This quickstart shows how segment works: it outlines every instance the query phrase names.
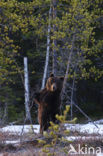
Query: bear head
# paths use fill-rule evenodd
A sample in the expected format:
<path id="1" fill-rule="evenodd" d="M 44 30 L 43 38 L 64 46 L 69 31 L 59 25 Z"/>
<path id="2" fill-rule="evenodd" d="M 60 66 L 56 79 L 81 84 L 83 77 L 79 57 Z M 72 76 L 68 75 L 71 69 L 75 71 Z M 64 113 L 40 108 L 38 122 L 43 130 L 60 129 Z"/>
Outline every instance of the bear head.
<path id="1" fill-rule="evenodd" d="M 63 85 L 64 77 L 55 77 L 54 74 L 51 74 L 47 81 L 46 85 L 46 89 L 49 91 L 53 92 L 57 91 L 61 92 Z"/>

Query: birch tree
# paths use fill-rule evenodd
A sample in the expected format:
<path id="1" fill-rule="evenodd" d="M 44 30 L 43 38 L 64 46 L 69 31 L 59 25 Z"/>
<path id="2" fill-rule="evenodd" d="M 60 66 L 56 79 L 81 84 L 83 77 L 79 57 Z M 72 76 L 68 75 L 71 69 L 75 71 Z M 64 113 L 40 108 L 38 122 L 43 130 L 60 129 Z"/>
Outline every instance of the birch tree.
<path id="1" fill-rule="evenodd" d="M 57 72 L 57 49 L 56 51 L 57 47 L 57 41 L 54 37 L 53 42 L 53 50 L 52 48 L 53 52 L 53 62 L 52 67 L 53 65 L 52 70 L 54 71 L 52 71 L 55 76 L 56 76 Z M 57 13 L 57 0 L 52 0 L 53 10 L 53 21 L 56 21 Z M 53 25 L 53 34 L 55 34 L 56 28 L 55 22 Z"/>
<path id="2" fill-rule="evenodd" d="M 46 55 L 45 64 L 43 76 L 42 82 L 42 86 L 41 88 L 42 90 L 45 86 L 46 79 L 48 67 L 49 61 L 50 45 L 50 38 L 51 24 L 51 14 L 52 10 L 51 12 L 52 9 L 50 5 L 49 16 L 49 22 L 48 27 L 47 40 L 47 48 Z"/>
<path id="3" fill-rule="evenodd" d="M 29 87 L 29 83 L 28 70 L 28 64 L 27 57 L 24 57 L 24 82 L 25 96 L 25 107 L 26 117 L 26 121 L 30 121 L 31 123 L 31 117 L 29 105 L 30 105 L 30 96 Z"/>
<path id="4" fill-rule="evenodd" d="M 78 65 L 78 69 L 84 64 L 86 60 L 85 55 L 89 50 L 89 46 L 88 45 L 90 38 L 92 38 L 93 27 L 91 26 L 93 15 L 87 11 L 89 6 L 88 3 L 88 1 L 84 1 L 80 2 L 79 0 L 74 0 L 70 2 L 68 6 L 68 10 L 66 7 L 66 12 L 63 12 L 62 14 L 62 18 L 61 20 L 57 19 L 57 26 L 59 31 L 57 31 L 55 32 L 55 36 L 58 41 L 62 42 L 62 53 L 65 53 L 66 58 L 65 63 L 64 62 L 66 73 L 65 71 L 65 76 L 62 93 L 63 93 L 62 96 L 65 93 L 66 85 L 71 69 L 74 70 L 72 67 L 74 66 L 73 64 L 77 63 Z M 60 59 L 62 62 L 62 58 L 60 55 Z"/>

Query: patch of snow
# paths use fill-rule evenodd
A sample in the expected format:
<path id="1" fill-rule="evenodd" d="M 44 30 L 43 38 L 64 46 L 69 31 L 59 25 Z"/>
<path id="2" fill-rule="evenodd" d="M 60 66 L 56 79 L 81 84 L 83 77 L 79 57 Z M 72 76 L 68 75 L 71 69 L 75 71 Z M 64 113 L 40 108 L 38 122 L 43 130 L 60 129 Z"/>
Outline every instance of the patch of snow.
<path id="1" fill-rule="evenodd" d="M 7 126 L 0 129 L 0 131 L 4 132 L 8 132 L 13 134 L 17 134 L 20 135 L 22 133 L 27 133 L 32 132 L 32 126 L 35 133 L 39 133 L 39 127 L 41 126 L 37 125 L 32 125 L 34 126 L 28 125 L 23 125 L 25 126 L 21 125 L 15 125 L 11 126 Z"/>
<path id="2" fill-rule="evenodd" d="M 97 124 L 98 128 L 93 124 L 91 123 L 87 123 L 89 124 L 65 124 L 65 125 L 67 128 L 68 129 L 73 132 L 77 131 L 78 132 L 88 134 L 96 134 L 103 135 L 103 125 L 99 124 Z"/>
<path id="3" fill-rule="evenodd" d="M 14 140 L 10 141 L 8 140 L 3 143 L 8 144 L 19 144 L 20 142 L 20 140 Z"/>
<path id="4" fill-rule="evenodd" d="M 83 141 L 96 140 L 103 140 L 103 137 L 99 136 L 69 136 L 65 138 L 69 141 L 79 141 L 83 140 Z"/>
<path id="5" fill-rule="evenodd" d="M 103 153 L 99 154 L 95 155 L 97 156 L 103 156 Z"/>
<path id="6" fill-rule="evenodd" d="M 103 137 L 103 124 L 97 124 L 98 128 L 94 125 L 91 123 L 87 123 L 89 124 L 65 124 L 66 128 L 72 132 L 78 132 L 84 134 L 93 134 L 102 135 Z M 39 130 L 40 126 L 38 125 L 31 125 L 33 126 L 29 125 L 23 125 L 25 126 L 21 125 L 11 125 L 13 126 L 8 126 L 1 128 L 0 127 L 0 131 L 4 132 L 8 132 L 13 134 L 17 134 L 20 135 L 22 133 L 27 133 L 32 132 L 32 126 L 35 133 L 39 133 Z"/>
<path id="7" fill-rule="evenodd" d="M 93 122 L 96 124 L 103 124 L 103 119 L 99 120 Z"/>

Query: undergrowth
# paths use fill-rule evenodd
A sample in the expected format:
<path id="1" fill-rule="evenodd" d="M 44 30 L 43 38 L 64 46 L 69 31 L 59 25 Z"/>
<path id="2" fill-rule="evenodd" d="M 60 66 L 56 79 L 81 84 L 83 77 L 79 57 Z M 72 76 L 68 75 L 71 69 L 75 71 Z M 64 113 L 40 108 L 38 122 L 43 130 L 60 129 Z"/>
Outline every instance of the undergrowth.
<path id="1" fill-rule="evenodd" d="M 66 129 L 65 123 L 75 123 L 77 119 L 77 118 L 72 119 L 74 120 L 68 121 L 67 119 L 67 115 L 70 109 L 70 107 L 71 106 L 67 105 L 63 113 L 63 115 L 58 115 L 57 113 L 56 118 L 59 122 L 59 124 L 56 124 L 51 121 L 50 122 L 50 126 L 48 131 L 43 133 L 43 135 L 45 139 L 38 139 L 39 146 L 43 146 L 42 151 L 48 155 L 49 156 L 53 156 L 57 154 L 56 151 L 56 149 L 61 146 L 61 149 L 59 148 L 61 150 L 58 152 L 65 152 L 67 155 L 68 151 L 68 150 L 65 145 L 69 144 L 68 143 L 70 144 L 71 141 L 67 140 L 66 137 L 66 136 L 70 134 L 70 131 Z"/>

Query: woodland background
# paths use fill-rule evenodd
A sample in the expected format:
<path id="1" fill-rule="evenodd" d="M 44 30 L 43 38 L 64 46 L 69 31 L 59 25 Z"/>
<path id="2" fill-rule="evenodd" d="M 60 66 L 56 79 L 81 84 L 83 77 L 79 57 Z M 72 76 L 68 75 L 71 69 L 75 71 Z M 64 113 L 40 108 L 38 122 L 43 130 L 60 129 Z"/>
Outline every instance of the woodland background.
<path id="1" fill-rule="evenodd" d="M 37 105 L 33 101 L 34 95 L 36 91 L 40 90 L 42 84 L 42 80 L 44 71 L 45 62 L 47 47 L 47 37 L 49 34 L 50 40 L 49 48 L 50 48 L 48 69 L 46 79 L 52 71 L 56 76 L 65 76 L 65 92 L 63 98 L 63 105 L 70 104 L 72 100 L 86 113 L 93 118 L 103 118 L 103 49 L 103 0 L 0 0 L 0 123 L 4 124 L 5 123 L 16 121 L 23 122 L 25 117 L 24 94 L 24 68 L 23 59 L 26 55 L 28 57 L 29 75 L 30 97 L 30 106 L 33 123 L 37 123 Z M 73 116 L 77 116 L 78 118 L 82 119 L 83 117 L 75 107 L 73 107 Z M 50 25 L 50 32 L 48 35 L 48 28 Z"/>

